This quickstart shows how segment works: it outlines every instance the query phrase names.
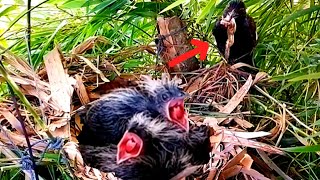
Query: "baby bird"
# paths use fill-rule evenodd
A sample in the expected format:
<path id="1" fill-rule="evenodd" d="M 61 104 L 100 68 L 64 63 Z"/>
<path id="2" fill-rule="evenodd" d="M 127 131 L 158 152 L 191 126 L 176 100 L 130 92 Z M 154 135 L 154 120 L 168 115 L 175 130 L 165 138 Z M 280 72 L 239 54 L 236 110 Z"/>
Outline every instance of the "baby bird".
<path id="1" fill-rule="evenodd" d="M 158 118 L 154 119 L 142 113 L 140 113 L 133 116 L 128 122 L 127 128 L 121 139 L 117 145 L 113 144 L 102 146 L 96 146 L 80 144 L 79 148 L 85 163 L 104 172 L 114 172 L 116 176 L 124 180 L 145 180 L 149 179 L 158 180 L 168 180 L 176 175 L 187 167 L 192 165 L 199 164 L 198 157 L 193 154 L 196 152 L 202 156 L 206 156 L 206 162 L 202 162 L 202 164 L 209 162 L 209 150 L 210 143 L 206 140 L 210 139 L 207 131 L 191 127 L 190 132 L 187 133 L 176 125 Z"/>
<path id="2" fill-rule="evenodd" d="M 160 80 L 153 80 L 147 76 L 142 76 L 143 80 L 139 84 L 140 89 L 128 88 L 117 89 L 101 98 L 85 106 L 85 108 L 80 111 L 79 114 L 84 124 L 82 130 L 77 138 L 80 144 L 83 144 L 96 146 L 110 144 L 118 144 L 128 125 L 128 121 L 134 114 L 143 112 L 154 118 L 159 116 L 164 117 L 163 120 L 167 120 L 177 125 L 183 130 L 188 131 L 189 129 L 189 123 L 187 119 L 187 114 L 184 108 L 184 100 L 185 94 L 177 85 L 177 80 L 170 81 L 168 78 L 164 77 Z"/>

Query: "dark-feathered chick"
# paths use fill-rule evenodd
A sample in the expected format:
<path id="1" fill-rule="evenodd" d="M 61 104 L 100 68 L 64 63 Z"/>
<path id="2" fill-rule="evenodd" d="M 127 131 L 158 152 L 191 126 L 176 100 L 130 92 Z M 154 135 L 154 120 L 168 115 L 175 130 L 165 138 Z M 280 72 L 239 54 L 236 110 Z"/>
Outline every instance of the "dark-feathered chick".
<path id="1" fill-rule="evenodd" d="M 135 115 L 128 122 L 128 127 L 121 139 L 118 145 L 98 146 L 100 147 L 80 144 L 79 148 L 85 163 L 102 171 L 107 172 L 114 172 L 116 176 L 124 180 L 145 180 L 149 179 L 160 180 L 167 180 L 173 177 L 187 167 L 193 165 L 203 164 L 209 162 L 209 152 L 206 146 L 210 146 L 208 140 L 209 136 L 207 132 L 191 127 L 190 132 L 187 133 L 180 128 L 167 121 L 164 121 L 160 119 L 152 119 L 142 113 Z M 200 163 L 199 160 L 193 160 L 199 157 L 194 155 L 196 153 L 203 157 L 207 156 L 205 162 Z M 188 149 L 190 148 L 198 148 L 196 149 Z"/>
<path id="2" fill-rule="evenodd" d="M 245 64 L 253 65 L 252 58 L 253 50 L 257 44 L 257 40 L 256 25 L 252 17 L 251 17 L 246 13 L 246 9 L 245 5 L 242 1 L 238 0 L 233 0 L 235 1 L 231 1 L 224 11 L 223 16 L 216 21 L 215 26 L 213 30 L 213 34 L 215 37 L 218 49 L 225 56 L 226 44 L 228 37 L 227 32 L 228 26 L 234 19 L 236 26 L 235 25 L 234 43 L 230 49 L 230 53 L 228 59 L 228 64 L 234 64 L 240 62 L 247 63 Z"/>
<path id="3" fill-rule="evenodd" d="M 80 144 L 94 145 L 93 146 L 109 144 L 109 143 L 116 144 L 119 142 L 125 131 L 127 129 L 128 121 L 136 113 L 144 112 L 153 117 L 161 116 L 175 124 L 179 125 L 184 130 L 188 131 L 189 125 L 187 118 L 187 115 L 184 109 L 184 100 L 185 94 L 177 85 L 176 80 L 171 81 L 164 77 L 160 80 L 153 80 L 147 76 L 143 76 L 143 81 L 139 82 L 140 90 L 126 88 L 118 89 L 89 104 L 79 112 L 81 118 L 84 124 L 82 130 L 78 136 L 78 140 Z"/>

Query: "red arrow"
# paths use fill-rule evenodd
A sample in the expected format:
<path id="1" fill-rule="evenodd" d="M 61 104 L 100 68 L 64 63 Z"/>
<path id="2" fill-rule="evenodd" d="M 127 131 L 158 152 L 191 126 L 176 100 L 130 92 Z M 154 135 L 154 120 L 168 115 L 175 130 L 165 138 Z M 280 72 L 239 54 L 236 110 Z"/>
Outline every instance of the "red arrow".
<path id="1" fill-rule="evenodd" d="M 209 46 L 208 42 L 204 42 L 199 40 L 193 39 L 192 38 L 191 42 L 194 46 L 198 46 L 196 48 L 185 53 L 175 58 L 170 61 L 169 62 L 169 66 L 172 67 L 173 67 L 178 64 L 196 55 L 196 54 L 200 54 L 200 60 L 205 60 L 208 50 Z"/>

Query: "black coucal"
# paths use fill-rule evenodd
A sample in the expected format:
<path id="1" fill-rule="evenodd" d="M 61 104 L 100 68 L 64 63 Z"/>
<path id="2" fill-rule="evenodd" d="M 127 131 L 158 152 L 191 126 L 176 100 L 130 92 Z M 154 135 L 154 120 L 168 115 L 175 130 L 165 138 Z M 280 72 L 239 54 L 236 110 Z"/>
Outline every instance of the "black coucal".
<path id="1" fill-rule="evenodd" d="M 216 21 L 215 26 L 213 30 L 213 34 L 215 38 L 219 51 L 223 54 L 228 61 L 228 64 L 234 64 L 240 62 L 242 62 L 253 66 L 253 60 L 252 58 L 253 54 L 253 50 L 257 44 L 257 40 L 256 25 L 252 17 L 251 17 L 246 13 L 246 9 L 245 5 L 242 1 L 238 0 L 232 0 L 229 4 L 224 11 L 223 16 Z M 230 48 L 229 57 L 226 57 L 225 52 L 226 54 L 226 44 L 228 39 L 228 35 L 227 31 L 233 23 L 231 22 L 235 22 L 234 29 L 235 30 L 234 35 L 233 44 Z"/>

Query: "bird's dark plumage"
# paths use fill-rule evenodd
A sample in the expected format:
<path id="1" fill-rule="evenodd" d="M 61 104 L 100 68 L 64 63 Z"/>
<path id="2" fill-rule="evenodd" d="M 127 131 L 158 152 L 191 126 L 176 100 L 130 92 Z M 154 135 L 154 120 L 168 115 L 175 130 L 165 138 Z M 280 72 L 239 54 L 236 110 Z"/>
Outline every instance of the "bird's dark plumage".
<path id="1" fill-rule="evenodd" d="M 253 50 L 257 43 L 256 25 L 252 17 L 251 17 L 246 13 L 246 9 L 245 5 L 242 1 L 238 0 L 234 0 L 229 3 L 228 7 L 224 10 L 223 17 L 218 19 L 215 24 L 215 26 L 213 30 L 213 34 L 215 37 L 218 49 L 224 56 L 225 54 L 226 42 L 228 38 L 227 33 L 227 27 L 221 23 L 221 20 L 227 18 L 230 22 L 230 18 L 234 18 L 236 23 L 236 30 L 234 36 L 234 44 L 231 46 L 228 61 L 229 64 L 234 64 L 240 62 L 247 63 L 245 64 L 253 65 L 252 58 Z"/>
<path id="2" fill-rule="evenodd" d="M 140 84 L 141 90 L 126 88 L 115 90 L 100 99 L 89 104 L 79 114 L 84 124 L 82 130 L 77 138 L 78 138 L 79 144 L 83 144 L 96 146 L 108 144 L 117 144 L 127 128 L 128 121 L 134 114 L 143 112 L 154 118 L 158 116 L 161 116 L 174 123 L 180 123 L 179 120 L 183 121 L 180 125 L 183 127 L 188 128 L 188 123 L 184 109 L 183 99 L 185 95 L 182 90 L 178 88 L 176 80 L 170 81 L 164 77 L 160 80 L 152 80 L 149 76 L 144 76 L 144 80 Z"/>
<path id="3" fill-rule="evenodd" d="M 156 119 L 151 120 L 151 117 L 147 116 L 142 113 L 135 115 L 129 120 L 126 132 L 134 133 L 142 139 L 143 143 L 142 153 L 137 156 L 117 163 L 117 154 L 122 146 L 112 144 L 104 146 L 95 146 L 80 144 L 79 149 L 85 162 L 90 166 L 105 172 L 114 172 L 116 176 L 124 180 L 145 180 L 149 179 L 158 180 L 167 180 L 173 177 L 188 166 L 193 165 L 206 164 L 209 160 L 209 147 L 210 147 L 208 131 L 205 126 L 197 127 L 192 126 L 189 133 L 187 133 L 180 128 L 167 121 Z"/>

